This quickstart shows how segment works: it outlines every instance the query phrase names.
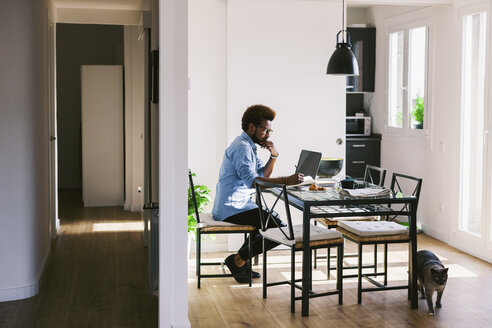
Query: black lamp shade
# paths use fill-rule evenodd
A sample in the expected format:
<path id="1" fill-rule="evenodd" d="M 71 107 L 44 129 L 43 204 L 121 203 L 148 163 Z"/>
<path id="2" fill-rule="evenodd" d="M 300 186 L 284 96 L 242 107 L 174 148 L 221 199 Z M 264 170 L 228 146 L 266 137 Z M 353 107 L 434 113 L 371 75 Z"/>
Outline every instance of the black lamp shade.
<path id="1" fill-rule="evenodd" d="M 340 42 L 339 44 L 337 41 L 337 48 L 333 53 L 329 61 L 327 68 L 326 74 L 334 75 L 351 76 L 359 76 L 359 69 L 357 61 L 348 43 Z"/>

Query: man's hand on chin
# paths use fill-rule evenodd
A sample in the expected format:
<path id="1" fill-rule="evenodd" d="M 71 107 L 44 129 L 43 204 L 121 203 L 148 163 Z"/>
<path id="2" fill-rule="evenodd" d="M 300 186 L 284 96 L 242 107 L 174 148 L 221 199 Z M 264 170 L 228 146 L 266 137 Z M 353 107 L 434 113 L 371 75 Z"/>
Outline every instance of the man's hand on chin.
<path id="1" fill-rule="evenodd" d="M 270 152 L 273 157 L 277 157 L 278 155 L 278 151 L 277 151 L 273 142 L 268 140 L 265 140 L 260 143 L 260 145 L 261 147 L 266 149 L 270 151 Z"/>

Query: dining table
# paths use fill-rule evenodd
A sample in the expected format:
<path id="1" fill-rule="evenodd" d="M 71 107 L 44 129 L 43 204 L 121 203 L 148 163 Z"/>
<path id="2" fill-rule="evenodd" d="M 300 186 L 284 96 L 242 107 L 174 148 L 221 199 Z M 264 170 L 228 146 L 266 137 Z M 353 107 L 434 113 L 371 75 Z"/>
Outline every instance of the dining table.
<path id="1" fill-rule="evenodd" d="M 405 195 L 400 192 L 390 191 L 386 194 L 377 196 L 354 197 L 342 192 L 340 188 L 329 187 L 321 191 L 312 191 L 305 187 L 287 187 L 287 197 L 281 196 L 283 200 L 287 198 L 289 205 L 303 212 L 303 245 L 302 268 L 302 316 L 309 316 L 309 293 L 312 271 L 310 251 L 310 234 L 311 220 L 317 218 L 337 218 L 361 216 L 408 216 L 409 230 L 409 266 L 408 297 L 412 309 L 418 308 L 416 261 L 417 249 L 417 230 L 416 219 L 417 197 L 410 195 Z M 269 191 L 278 196 L 283 192 L 281 188 L 273 188 Z M 382 188 L 377 186 L 366 183 L 365 188 Z"/>

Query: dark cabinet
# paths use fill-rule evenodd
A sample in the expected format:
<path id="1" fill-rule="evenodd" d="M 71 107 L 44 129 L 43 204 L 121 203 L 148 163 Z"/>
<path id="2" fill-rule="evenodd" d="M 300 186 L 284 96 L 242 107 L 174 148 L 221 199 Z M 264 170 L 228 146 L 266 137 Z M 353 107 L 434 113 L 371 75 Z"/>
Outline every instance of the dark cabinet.
<path id="1" fill-rule="evenodd" d="M 352 50 L 357 59 L 359 67 L 360 76 L 351 76 L 347 77 L 347 92 L 374 92 L 375 68 L 376 30 L 374 27 L 364 27 L 362 28 L 350 27 L 346 29 L 350 34 Z"/>
<path id="2" fill-rule="evenodd" d="M 366 165 L 380 166 L 380 151 L 381 135 L 374 135 L 370 137 L 347 137 L 346 142 L 346 174 L 355 178 L 363 178 Z"/>

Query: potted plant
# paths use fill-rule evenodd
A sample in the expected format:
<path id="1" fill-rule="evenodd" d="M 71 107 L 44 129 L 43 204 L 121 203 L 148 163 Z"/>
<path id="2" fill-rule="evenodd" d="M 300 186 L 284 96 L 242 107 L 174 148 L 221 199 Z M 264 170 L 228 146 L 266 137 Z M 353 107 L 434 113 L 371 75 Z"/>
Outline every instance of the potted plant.
<path id="1" fill-rule="evenodd" d="M 192 191 L 190 187 L 188 189 L 188 233 L 189 237 L 188 239 L 189 243 L 188 248 L 188 253 L 189 253 L 191 241 L 192 237 L 196 241 L 196 228 L 197 222 L 195 216 L 194 217 L 195 211 L 192 195 Z M 209 194 L 211 191 L 207 186 L 203 185 L 194 185 L 195 195 L 198 209 L 199 213 L 202 213 L 206 205 L 210 203 L 210 198 Z M 192 172 L 192 176 L 196 176 L 196 174 Z"/>
<path id="2" fill-rule="evenodd" d="M 424 98 L 419 95 L 417 95 L 417 97 L 415 101 L 415 106 L 413 112 L 412 110 L 412 115 L 417 123 L 415 124 L 415 128 L 418 129 L 423 129 L 424 109 Z"/>

